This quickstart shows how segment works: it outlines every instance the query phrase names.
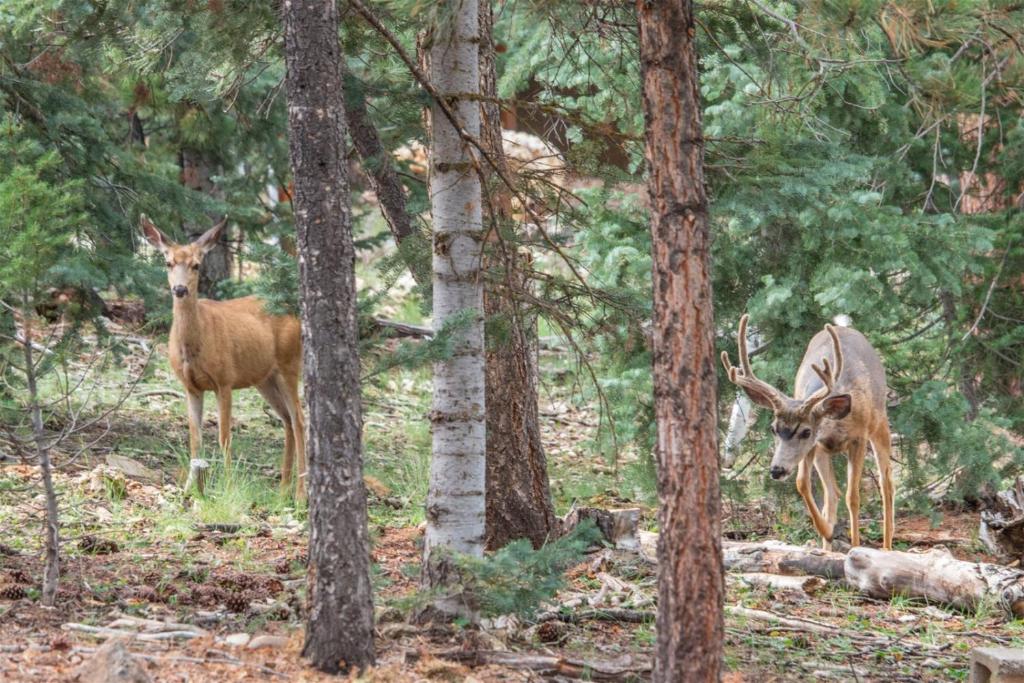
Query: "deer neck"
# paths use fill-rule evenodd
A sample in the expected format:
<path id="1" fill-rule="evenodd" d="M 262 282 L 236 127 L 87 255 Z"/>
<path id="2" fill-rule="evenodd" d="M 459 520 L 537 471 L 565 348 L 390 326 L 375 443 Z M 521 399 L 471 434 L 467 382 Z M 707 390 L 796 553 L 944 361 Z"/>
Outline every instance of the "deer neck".
<path id="1" fill-rule="evenodd" d="M 187 363 L 193 361 L 198 358 L 201 346 L 201 332 L 199 310 L 196 297 L 192 296 L 181 298 L 175 298 L 173 302 L 173 318 L 170 339 L 171 343 L 178 347 L 180 358 Z"/>

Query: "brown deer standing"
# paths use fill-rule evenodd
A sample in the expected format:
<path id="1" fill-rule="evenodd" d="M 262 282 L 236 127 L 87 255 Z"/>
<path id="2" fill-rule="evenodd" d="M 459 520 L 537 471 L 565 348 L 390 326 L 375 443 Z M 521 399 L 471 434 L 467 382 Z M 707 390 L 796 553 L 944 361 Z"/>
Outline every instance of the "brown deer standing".
<path id="1" fill-rule="evenodd" d="M 231 411 L 233 390 L 255 386 L 284 423 L 285 435 L 281 485 L 284 492 L 291 489 L 293 462 L 297 468 L 296 496 L 301 499 L 305 494 L 305 444 L 303 416 L 298 387 L 302 367 L 300 322 L 295 316 L 268 314 L 259 298 L 247 297 L 223 301 L 199 299 L 197 293 L 200 265 L 205 255 L 216 243 L 226 224 L 226 219 L 186 246 L 174 243 L 143 215 L 141 222 L 142 235 L 165 256 L 170 288 L 173 295 L 173 321 L 169 338 L 169 360 L 187 395 L 191 458 L 196 459 L 201 448 L 204 394 L 208 391 L 216 393 L 219 411 L 219 442 L 227 469 L 231 463 Z"/>
<path id="2" fill-rule="evenodd" d="M 826 549 L 830 549 L 836 522 L 839 494 L 831 459 L 833 453 L 846 452 L 848 457 L 848 483 L 846 496 L 852 545 L 859 545 L 860 485 L 868 443 L 872 448 L 880 475 L 883 510 L 883 548 L 891 550 L 894 530 L 894 488 L 890 458 L 891 444 L 886 408 L 886 377 L 879 355 L 864 336 L 852 328 L 827 325 L 810 340 L 796 376 L 793 399 L 753 375 L 747 351 L 746 334 L 748 316 L 744 314 L 739 323 L 738 341 L 740 368 L 732 366 L 725 351 L 722 360 L 731 381 L 745 391 L 752 401 L 773 411 L 772 430 L 775 436 L 775 451 L 769 472 L 774 480 L 782 479 L 797 470 L 796 486 L 804 501 Z M 810 475 L 812 463 L 824 486 L 824 518 L 813 498 Z"/>

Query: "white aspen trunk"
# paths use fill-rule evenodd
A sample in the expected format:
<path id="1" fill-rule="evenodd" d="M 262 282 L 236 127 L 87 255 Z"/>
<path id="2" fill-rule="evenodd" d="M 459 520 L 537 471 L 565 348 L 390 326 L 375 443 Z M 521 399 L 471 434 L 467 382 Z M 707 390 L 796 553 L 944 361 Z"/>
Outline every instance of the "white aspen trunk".
<path id="1" fill-rule="evenodd" d="M 740 452 L 740 445 L 745 438 L 749 430 L 756 422 L 757 418 L 754 405 L 745 393 L 738 392 L 732 408 L 727 432 L 725 440 L 722 464 L 724 468 L 731 468 Z"/>
<path id="2" fill-rule="evenodd" d="M 424 588 L 435 589 L 455 583 L 458 576 L 444 554 L 448 551 L 482 557 L 485 531 L 485 373 L 483 350 L 483 286 L 481 275 L 482 208 L 481 183 L 470 149 L 436 102 L 432 108 L 430 192 L 433 223 L 433 318 L 435 332 L 459 314 L 470 313 L 470 323 L 455 332 L 452 358 L 434 365 L 432 458 L 426 511 L 427 523 L 422 577 Z M 475 138 L 480 135 L 479 86 L 479 0 L 448 0 L 439 4 L 438 19 L 430 47 L 430 79 L 442 98 L 452 106 L 464 131 Z M 463 596 L 442 593 L 433 607 L 444 616 L 473 616 L 475 609 Z"/>

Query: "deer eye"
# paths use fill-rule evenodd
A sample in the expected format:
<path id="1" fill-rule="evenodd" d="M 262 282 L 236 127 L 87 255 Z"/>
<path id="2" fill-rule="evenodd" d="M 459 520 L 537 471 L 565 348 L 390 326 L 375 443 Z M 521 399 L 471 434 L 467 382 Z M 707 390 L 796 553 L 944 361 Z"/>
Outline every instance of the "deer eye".
<path id="1" fill-rule="evenodd" d="M 811 435 L 811 431 L 809 428 L 805 428 L 799 435 L 800 440 L 801 439 L 806 439 L 810 437 Z"/>
<path id="2" fill-rule="evenodd" d="M 166 266 L 168 269 L 173 268 L 174 264 L 174 263 L 170 261 L 166 261 Z"/>
<path id="3" fill-rule="evenodd" d="M 190 265 L 190 268 L 193 270 L 199 270 L 200 266 L 199 265 L 194 263 Z"/>

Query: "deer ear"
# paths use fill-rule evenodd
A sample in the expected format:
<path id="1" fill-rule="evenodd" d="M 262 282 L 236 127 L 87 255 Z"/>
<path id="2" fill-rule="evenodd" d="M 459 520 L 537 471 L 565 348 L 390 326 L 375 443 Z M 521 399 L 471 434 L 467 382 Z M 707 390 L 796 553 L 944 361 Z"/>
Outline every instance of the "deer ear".
<path id="1" fill-rule="evenodd" d="M 208 230 L 195 240 L 194 244 L 200 248 L 204 255 L 214 248 L 219 240 L 227 224 L 227 217 L 225 216 L 218 224 Z"/>
<path id="2" fill-rule="evenodd" d="M 750 399 L 756 404 L 762 407 L 774 410 L 775 406 L 768 394 L 758 391 L 757 388 L 746 386 L 741 387 Z"/>
<path id="3" fill-rule="evenodd" d="M 839 394 L 829 396 L 820 403 L 817 410 L 820 416 L 838 420 L 844 418 L 850 413 L 852 406 L 852 398 L 850 394 Z"/>
<path id="4" fill-rule="evenodd" d="M 174 243 L 152 223 L 146 215 L 140 215 L 140 228 L 145 239 L 153 246 L 165 254 Z"/>

